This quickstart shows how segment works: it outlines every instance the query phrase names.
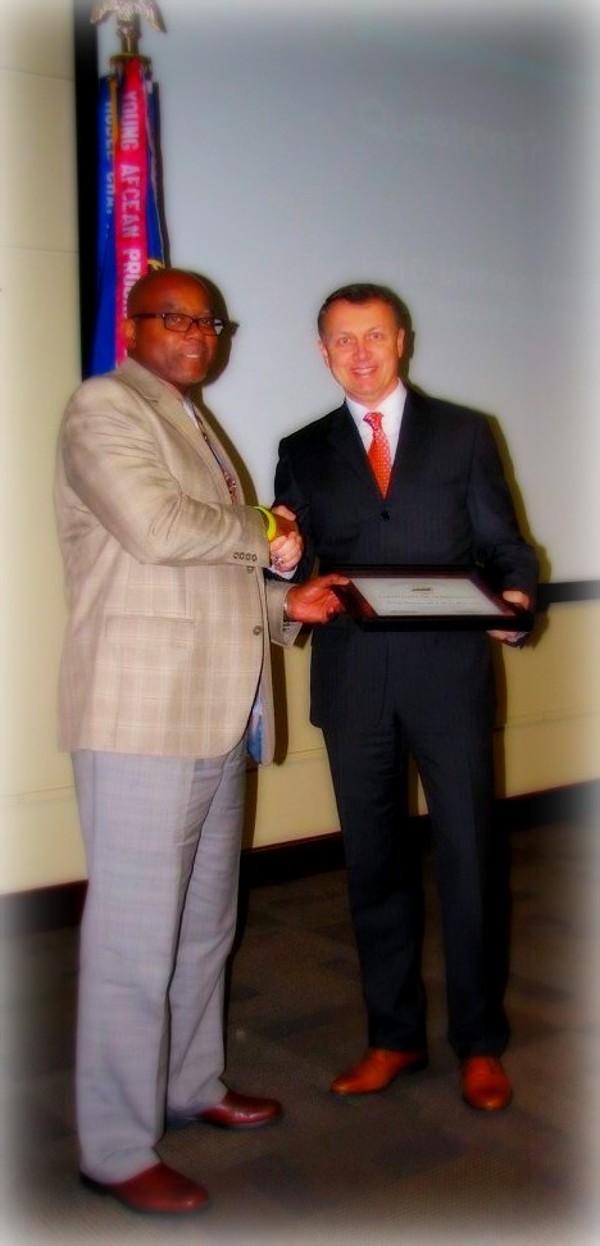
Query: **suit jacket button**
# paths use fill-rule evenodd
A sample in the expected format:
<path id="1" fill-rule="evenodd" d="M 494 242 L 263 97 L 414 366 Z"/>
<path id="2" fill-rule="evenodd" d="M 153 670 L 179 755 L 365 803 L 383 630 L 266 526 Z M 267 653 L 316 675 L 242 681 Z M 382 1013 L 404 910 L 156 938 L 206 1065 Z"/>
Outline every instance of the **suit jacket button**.
<path id="1" fill-rule="evenodd" d="M 380 516 L 382 520 L 390 520 L 391 516 L 389 511 L 387 510 L 383 510 Z"/>
<path id="2" fill-rule="evenodd" d="M 254 568 L 251 566 L 247 566 L 247 568 L 246 568 L 248 573 L 253 574 L 254 572 Z"/>
<path id="3" fill-rule="evenodd" d="M 263 627 L 259 625 L 255 625 L 253 629 L 253 634 L 258 636 L 258 635 L 262 634 L 263 630 Z"/>

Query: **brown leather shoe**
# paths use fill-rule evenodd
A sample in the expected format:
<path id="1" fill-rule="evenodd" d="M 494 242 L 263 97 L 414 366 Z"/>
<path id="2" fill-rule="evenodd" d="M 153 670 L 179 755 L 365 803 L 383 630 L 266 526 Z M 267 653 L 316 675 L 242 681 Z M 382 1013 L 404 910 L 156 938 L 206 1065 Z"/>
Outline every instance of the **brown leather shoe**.
<path id="1" fill-rule="evenodd" d="M 215 1106 L 195 1114 L 191 1119 L 198 1122 L 207 1123 L 224 1128 L 247 1128 L 260 1126 L 274 1121 L 282 1115 L 283 1109 L 281 1104 L 274 1099 L 258 1098 L 248 1096 L 228 1090 L 221 1102 Z"/>
<path id="2" fill-rule="evenodd" d="M 462 1097 L 471 1108 L 491 1111 L 503 1109 L 510 1103 L 512 1096 L 512 1088 L 508 1077 L 499 1058 L 491 1056 L 475 1055 L 463 1060 L 461 1073 L 462 1083 Z"/>
<path id="3" fill-rule="evenodd" d="M 427 1068 L 428 1060 L 426 1052 L 422 1051 L 407 1052 L 373 1048 L 369 1048 L 360 1062 L 354 1067 L 335 1078 L 330 1088 L 332 1092 L 341 1095 L 371 1093 L 384 1089 L 401 1073 L 411 1073 Z"/>
<path id="4" fill-rule="evenodd" d="M 83 1185 L 101 1194 L 110 1195 L 133 1211 L 150 1214 L 189 1214 L 201 1210 L 209 1201 L 208 1193 L 204 1188 L 161 1162 L 123 1182 L 107 1183 L 97 1181 L 81 1172 L 80 1179 Z"/>

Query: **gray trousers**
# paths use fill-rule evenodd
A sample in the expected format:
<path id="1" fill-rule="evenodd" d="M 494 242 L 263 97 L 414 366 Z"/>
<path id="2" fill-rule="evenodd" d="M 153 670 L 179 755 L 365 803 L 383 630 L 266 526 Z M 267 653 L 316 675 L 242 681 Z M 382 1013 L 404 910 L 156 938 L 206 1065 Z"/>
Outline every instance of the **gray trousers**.
<path id="1" fill-rule="evenodd" d="M 75 783 L 88 867 L 89 882 L 81 934 L 76 1070 L 77 1117 L 82 1171 L 99 1181 L 124 1181 L 159 1161 L 154 1147 L 164 1130 L 165 1114 L 188 1114 L 219 1103 L 227 1090 L 220 1078 L 224 1067 L 223 1022 L 224 970 L 235 932 L 245 773 L 245 746 L 243 740 L 229 755 L 211 760 L 176 759 L 82 751 L 73 754 Z"/>

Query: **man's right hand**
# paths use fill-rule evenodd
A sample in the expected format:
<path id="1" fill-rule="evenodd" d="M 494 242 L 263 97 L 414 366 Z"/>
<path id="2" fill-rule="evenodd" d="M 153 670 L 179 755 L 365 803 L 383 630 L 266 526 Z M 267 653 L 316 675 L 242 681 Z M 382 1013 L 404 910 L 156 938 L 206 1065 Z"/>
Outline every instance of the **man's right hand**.
<path id="1" fill-rule="evenodd" d="M 277 531 L 270 543 L 271 561 L 273 568 L 282 572 L 289 572 L 295 569 L 301 559 L 304 547 L 304 542 L 299 530 L 294 513 L 284 506 L 280 504 L 272 508 L 272 513 L 276 520 L 277 526 Z"/>
<path id="2" fill-rule="evenodd" d="M 293 621 L 310 624 L 323 624 L 331 620 L 336 614 L 344 612 L 344 606 L 333 590 L 336 585 L 343 586 L 349 583 L 348 577 L 335 573 L 315 577 L 305 583 L 291 587 L 286 598 L 285 608 L 287 617 Z"/>

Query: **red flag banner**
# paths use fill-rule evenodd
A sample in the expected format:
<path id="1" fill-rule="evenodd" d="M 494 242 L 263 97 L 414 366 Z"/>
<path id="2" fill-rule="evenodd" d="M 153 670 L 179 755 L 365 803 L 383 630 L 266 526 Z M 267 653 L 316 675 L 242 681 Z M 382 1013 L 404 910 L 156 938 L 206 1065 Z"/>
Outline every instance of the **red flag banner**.
<path id="1" fill-rule="evenodd" d="M 101 80 L 98 117 L 99 179 L 96 322 L 91 361 L 87 373 L 96 374 L 110 370 L 126 356 L 123 328 L 129 291 L 138 278 L 165 262 L 165 246 L 160 221 L 156 150 L 156 101 L 149 60 L 136 56 L 114 58 L 110 74 Z"/>
<path id="2" fill-rule="evenodd" d="M 146 97 L 143 66 L 139 58 L 132 58 L 125 66 L 117 140 L 115 150 L 115 219 L 116 269 L 116 362 L 120 364 L 126 353 L 123 331 L 123 320 L 126 315 L 127 297 L 132 286 L 147 270 L 146 200 L 149 176 L 146 130 Z"/>

